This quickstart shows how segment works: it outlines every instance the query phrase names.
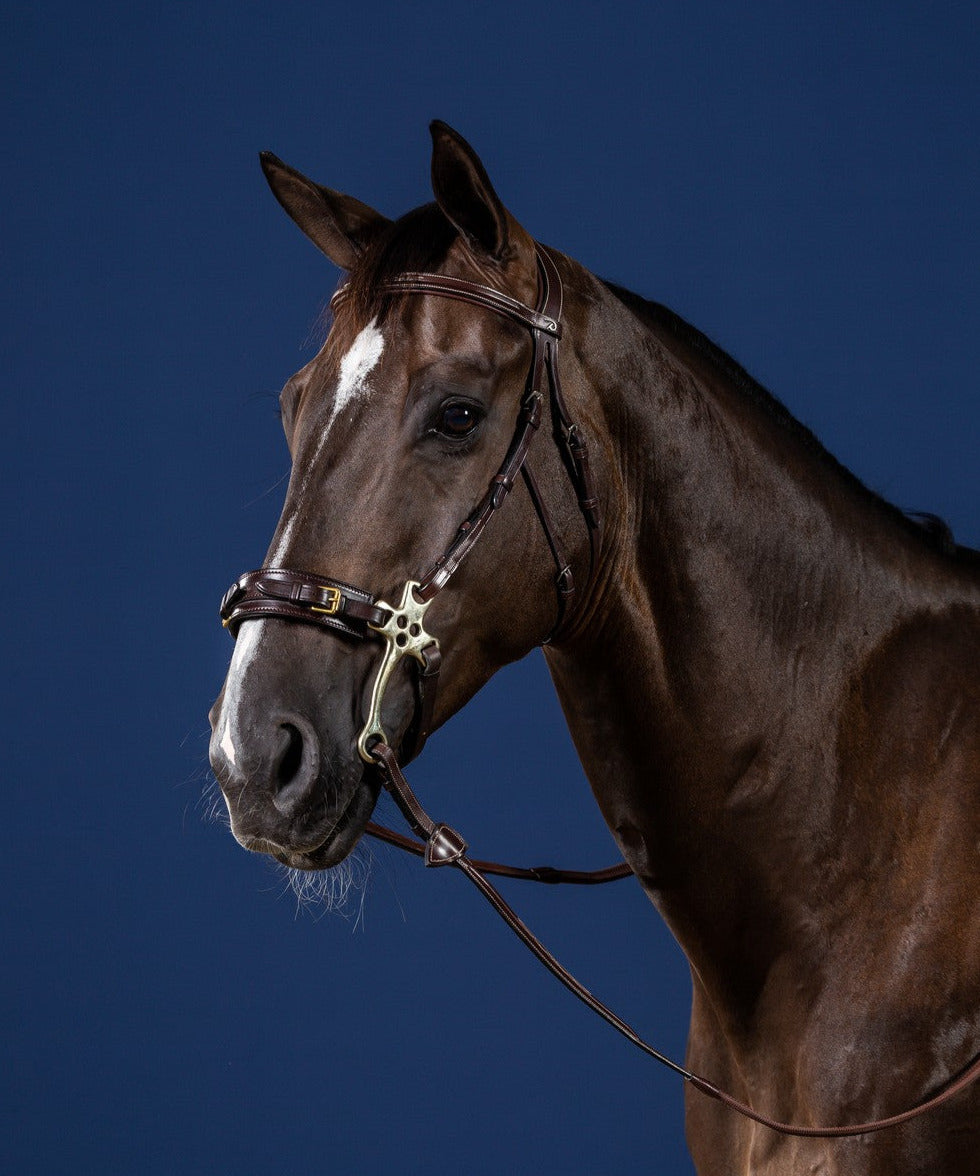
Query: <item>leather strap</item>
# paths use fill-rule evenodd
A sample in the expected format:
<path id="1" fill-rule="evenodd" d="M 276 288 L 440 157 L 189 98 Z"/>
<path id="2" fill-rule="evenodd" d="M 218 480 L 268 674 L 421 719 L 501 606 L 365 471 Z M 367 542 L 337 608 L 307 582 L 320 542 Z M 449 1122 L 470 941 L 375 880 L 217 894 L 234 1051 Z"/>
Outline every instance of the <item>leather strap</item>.
<path id="1" fill-rule="evenodd" d="M 388 618 L 388 612 L 375 606 L 376 598 L 364 590 L 337 580 L 315 574 L 278 568 L 263 568 L 242 574 L 228 590 L 222 600 L 220 610 L 221 622 L 234 636 L 243 620 L 261 617 L 283 617 L 312 623 L 360 638 L 372 635 L 368 625 L 382 626 Z"/>
<path id="2" fill-rule="evenodd" d="M 547 297 L 542 301 L 540 310 L 535 310 L 494 288 L 446 275 L 427 273 L 408 272 L 391 278 L 378 288 L 381 292 L 397 294 L 432 294 L 474 304 L 497 312 L 533 330 L 541 331 L 556 338 L 561 338 L 560 314 L 548 313 Z M 347 284 L 338 289 L 331 300 L 331 309 L 336 308 L 347 296 Z"/>
<path id="3" fill-rule="evenodd" d="M 525 395 L 521 405 L 516 432 L 501 467 L 491 481 L 488 491 L 475 509 L 461 525 L 448 549 L 420 579 L 416 594 L 423 601 L 430 600 L 443 588 L 475 545 L 492 516 L 502 505 L 524 463 L 532 440 L 540 425 L 541 413 L 541 395 L 533 386 Z"/>
<path id="4" fill-rule="evenodd" d="M 597 530 L 600 525 L 599 501 L 595 489 L 585 438 L 580 428 L 572 421 L 562 389 L 559 370 L 556 339 L 547 339 L 544 354 L 557 432 L 571 466 L 580 506 L 591 531 Z M 537 253 L 543 279 L 546 284 L 546 303 L 549 295 L 557 300 L 556 314 L 560 318 L 563 298 L 562 286 L 556 265 L 548 249 L 538 244 Z"/>
<path id="5" fill-rule="evenodd" d="M 525 463 L 521 471 L 557 568 L 557 573 L 555 582 L 558 599 L 558 615 L 551 631 L 542 644 L 549 644 L 563 623 L 567 608 L 575 592 L 575 585 L 571 566 L 555 530 L 548 510 L 529 465 Z"/>
<path id="6" fill-rule="evenodd" d="M 537 938 L 486 878 L 477 864 L 466 857 L 466 841 L 449 826 L 432 821 L 418 800 L 400 769 L 394 752 L 386 744 L 378 742 L 372 748 L 386 787 L 415 833 L 426 841 L 424 859 L 427 866 L 454 865 L 463 872 L 529 949 L 565 987 L 640 1049 L 688 1080 L 692 1078 L 692 1074 L 647 1043 L 625 1022 L 609 1009 L 570 973 L 560 963 Z M 625 876 L 631 872 L 627 866 Z"/>
<path id="7" fill-rule="evenodd" d="M 902 1124 L 938 1108 L 977 1080 L 980 1075 L 980 1054 L 960 1074 L 952 1079 L 933 1096 L 904 1111 L 888 1117 L 850 1126 L 823 1126 L 807 1127 L 783 1123 L 765 1116 L 698 1075 L 692 1073 L 688 1080 L 701 1093 L 722 1103 L 738 1113 L 778 1133 L 800 1137 L 819 1138 L 844 1138 L 873 1133 Z"/>
<path id="8" fill-rule="evenodd" d="M 434 294 L 474 304 L 497 312 L 535 331 L 541 331 L 557 339 L 561 337 L 561 327 L 559 316 L 532 309 L 507 295 L 490 287 L 443 275 L 420 273 L 405 273 L 389 280 L 380 288 L 387 293 Z"/>
<path id="9" fill-rule="evenodd" d="M 418 667 L 415 679 L 417 699 L 413 721 L 402 741 L 403 762 L 408 763 L 420 754 L 431 732 L 434 708 L 442 659 L 441 651 L 437 643 L 433 643 L 422 650 L 422 666 Z"/>
<path id="10" fill-rule="evenodd" d="M 590 531 L 590 545 L 594 545 L 593 533 L 600 525 L 599 503 L 590 466 L 587 444 L 581 430 L 571 419 L 561 386 L 557 355 L 557 344 L 562 335 L 563 288 L 556 264 L 547 247 L 535 242 L 540 289 L 538 309 L 534 309 L 491 287 L 446 275 L 412 272 L 394 276 L 379 287 L 380 292 L 396 294 L 428 294 L 451 298 L 496 311 L 531 330 L 534 347 L 528 391 L 540 391 L 548 379 L 556 436 L 565 455 L 583 514 Z M 330 306 L 335 309 L 347 295 L 346 283 L 334 295 Z M 562 613 L 571 593 L 567 589 L 569 578 L 561 583 L 565 586 Z M 554 551 L 553 532 L 546 526 L 549 541 Z M 464 556 L 475 539 L 464 546 Z M 567 562 L 559 566 L 561 573 L 567 569 Z M 479 529 L 489 520 L 489 513 Z M 590 561 L 594 565 L 594 549 Z M 485 503 L 474 513 L 479 514 Z"/>
<path id="11" fill-rule="evenodd" d="M 634 876 L 631 869 L 625 862 L 598 870 L 590 871 L 561 869 L 547 865 L 528 867 L 518 867 L 487 860 L 470 859 L 471 863 L 482 873 L 519 880 L 524 880 L 553 885 L 559 884 L 598 885 Z M 373 822 L 368 822 L 364 831 L 369 835 L 419 857 L 425 857 L 426 843 Z"/>
<path id="12" fill-rule="evenodd" d="M 639 1049 L 682 1077 L 702 1094 L 722 1103 L 737 1113 L 778 1133 L 790 1136 L 813 1138 L 843 1138 L 873 1133 L 902 1124 L 939 1107 L 977 1080 L 980 1075 L 980 1054 L 965 1069 L 929 1098 L 898 1114 L 854 1125 L 804 1126 L 782 1122 L 760 1113 L 701 1076 L 685 1068 L 652 1046 L 576 979 L 546 948 L 486 878 L 485 873 L 501 873 L 494 864 L 470 860 L 466 855 L 467 845 L 461 835 L 449 826 L 435 823 L 427 814 L 406 780 L 390 747 L 380 741 L 371 748 L 386 787 L 412 828 L 425 842 L 424 848 L 406 838 L 384 836 L 384 840 L 424 857 L 426 866 L 454 865 L 470 880 L 525 945 L 565 987 Z"/>

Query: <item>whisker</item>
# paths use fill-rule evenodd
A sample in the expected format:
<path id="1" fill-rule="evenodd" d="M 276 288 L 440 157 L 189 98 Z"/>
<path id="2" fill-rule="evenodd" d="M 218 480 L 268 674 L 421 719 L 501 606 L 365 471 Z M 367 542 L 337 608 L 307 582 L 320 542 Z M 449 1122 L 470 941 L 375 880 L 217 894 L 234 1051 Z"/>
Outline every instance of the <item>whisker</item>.
<path id="1" fill-rule="evenodd" d="M 353 919 L 352 930 L 362 926 L 368 879 L 371 875 L 374 856 L 368 846 L 360 843 L 349 856 L 332 868 L 320 871 L 304 871 L 280 866 L 284 880 L 283 893 L 290 888 L 296 900 L 296 918 L 306 909 L 317 915 L 328 913 L 339 915 L 348 920 Z"/>
<path id="2" fill-rule="evenodd" d="M 243 509 L 247 509 L 274 493 L 283 483 L 287 482 L 291 472 L 288 467 L 273 483 L 245 502 Z"/>
<path id="3" fill-rule="evenodd" d="M 230 819 L 223 795 L 213 772 L 208 771 L 198 802 L 198 807 L 202 813 L 202 819 L 208 824 L 219 824 L 230 830 Z"/>

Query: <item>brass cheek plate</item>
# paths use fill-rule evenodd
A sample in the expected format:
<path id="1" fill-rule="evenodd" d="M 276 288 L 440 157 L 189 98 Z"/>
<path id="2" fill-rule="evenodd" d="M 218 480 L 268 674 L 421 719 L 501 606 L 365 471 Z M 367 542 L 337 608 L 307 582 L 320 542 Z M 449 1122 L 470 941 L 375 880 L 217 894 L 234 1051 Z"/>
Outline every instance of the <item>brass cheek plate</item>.
<path id="1" fill-rule="evenodd" d="M 425 630 L 423 619 L 431 601 L 419 601 L 414 594 L 419 582 L 406 581 L 399 604 L 395 607 L 382 600 L 377 601 L 377 607 L 391 614 L 382 626 L 369 625 L 371 629 L 380 634 L 385 641 L 385 651 L 372 688 L 368 717 L 358 739 L 358 752 L 364 761 L 371 764 L 376 762 L 369 749 L 370 742 L 379 737 L 387 743 L 387 738 L 381 723 L 381 707 L 385 691 L 394 668 L 403 657 L 411 657 L 424 664 L 423 650 L 439 643 Z"/>

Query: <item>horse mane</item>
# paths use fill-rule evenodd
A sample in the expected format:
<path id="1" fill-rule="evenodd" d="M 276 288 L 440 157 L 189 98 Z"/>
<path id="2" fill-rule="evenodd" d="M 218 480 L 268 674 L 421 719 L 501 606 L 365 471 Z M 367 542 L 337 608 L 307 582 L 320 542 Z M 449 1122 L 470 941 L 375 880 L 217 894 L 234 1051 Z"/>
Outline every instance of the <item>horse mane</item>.
<path id="1" fill-rule="evenodd" d="M 870 501 L 901 527 L 924 542 L 933 551 L 950 558 L 980 564 L 980 553 L 957 544 L 947 523 L 932 513 L 903 511 L 870 489 L 823 446 L 816 436 L 724 350 L 666 306 L 646 299 L 605 279 L 602 284 L 646 326 L 694 351 L 713 369 L 796 439 L 806 451 L 837 474 L 850 488 Z M 349 279 L 346 293 L 360 318 L 382 321 L 393 297 L 381 290 L 387 280 L 407 272 L 436 272 L 444 262 L 457 235 L 457 230 L 435 202 L 419 206 L 390 223 L 371 245 Z"/>
<path id="2" fill-rule="evenodd" d="M 603 278 L 603 285 L 644 324 L 660 336 L 672 338 L 696 353 L 714 370 L 795 438 L 805 450 L 840 477 L 853 490 L 871 502 L 906 531 L 925 543 L 932 551 L 957 561 L 980 566 L 980 552 L 956 543 L 951 528 L 941 517 L 928 512 L 904 511 L 873 491 L 826 449 L 813 432 L 798 420 L 775 396 L 759 383 L 732 357 L 700 331 L 664 305 L 646 299 Z"/>

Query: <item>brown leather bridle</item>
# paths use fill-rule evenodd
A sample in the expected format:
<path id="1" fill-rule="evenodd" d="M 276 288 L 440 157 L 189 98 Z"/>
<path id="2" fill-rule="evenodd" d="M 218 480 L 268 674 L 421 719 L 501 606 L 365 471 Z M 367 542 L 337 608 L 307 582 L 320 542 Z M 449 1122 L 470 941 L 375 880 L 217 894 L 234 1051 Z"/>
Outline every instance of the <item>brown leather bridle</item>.
<path id="1" fill-rule="evenodd" d="M 532 358 L 511 443 L 483 498 L 460 526 L 449 546 L 418 580 L 406 581 L 399 604 L 391 604 L 354 585 L 319 575 L 280 568 L 264 568 L 241 575 L 224 596 L 220 611 L 223 624 L 235 635 L 243 620 L 262 617 L 280 617 L 312 623 L 357 638 L 382 638 L 387 647 L 375 680 L 368 717 L 358 739 L 358 751 L 366 763 L 377 762 L 369 746 L 376 737 L 387 741 L 380 720 L 381 701 L 392 670 L 403 657 L 411 657 L 422 666 L 417 681 L 419 699 L 414 720 L 401 746 L 407 760 L 419 753 L 429 733 L 441 659 L 438 641 L 424 629 L 424 612 L 478 542 L 490 520 L 503 505 L 519 474 L 525 481 L 556 566 L 557 619 L 546 641 L 559 631 L 576 590 L 571 566 L 526 459 L 532 442 L 542 423 L 543 389 L 547 383 L 553 429 L 574 486 L 590 538 L 590 576 L 594 555 L 594 535 L 600 524 L 599 505 L 594 489 L 587 447 L 580 428 L 571 420 L 560 383 L 557 348 L 561 336 L 562 284 L 553 259 L 544 247 L 536 246 L 541 296 L 536 310 L 495 289 L 442 274 L 404 273 L 385 282 L 378 291 L 387 294 L 426 294 L 455 299 L 492 310 L 529 329 L 532 341 Z M 336 307 L 347 295 L 342 286 L 331 303 Z"/>
<path id="2" fill-rule="evenodd" d="M 381 702 L 392 671 L 405 656 L 418 662 L 417 701 L 413 721 L 402 743 L 403 763 L 417 755 L 429 734 L 441 660 L 438 641 L 424 628 L 424 613 L 478 541 L 494 514 L 500 509 L 519 475 L 524 479 L 556 565 L 557 619 L 547 641 L 560 630 L 575 590 L 571 568 L 526 460 L 530 446 L 541 424 L 544 385 L 547 380 L 553 429 L 589 532 L 591 578 L 600 516 L 584 436 L 570 417 L 560 384 L 557 347 L 562 334 L 562 284 L 554 261 L 546 247 L 535 244 L 541 294 L 536 310 L 490 287 L 439 274 L 404 273 L 380 285 L 379 293 L 432 295 L 456 299 L 498 313 L 529 329 L 534 350 L 512 442 L 484 497 L 459 528 L 448 548 L 417 581 L 406 581 L 397 606 L 380 599 L 365 590 L 325 576 L 279 568 L 263 568 L 243 574 L 225 594 L 220 609 L 221 622 L 235 637 L 242 622 L 267 616 L 297 620 L 360 639 L 383 639 L 386 647 L 373 687 L 368 717 L 358 739 L 358 751 L 365 762 L 375 766 L 418 841 L 369 821 L 367 833 L 424 858 L 425 866 L 451 865 L 463 872 L 522 941 L 564 986 L 641 1050 L 679 1075 L 696 1089 L 759 1124 L 786 1135 L 827 1138 L 851 1137 L 899 1125 L 939 1106 L 980 1077 L 980 1057 L 933 1096 L 898 1114 L 852 1126 L 808 1127 L 779 1122 L 760 1113 L 655 1049 L 570 974 L 537 938 L 486 878 L 486 873 L 547 883 L 598 884 L 626 877 L 633 872 L 623 863 L 597 871 L 567 871 L 547 867 L 517 867 L 468 858 L 466 841 L 450 826 L 432 821 L 408 784 L 380 723 Z M 344 301 L 346 287 L 336 293 L 332 305 Z"/>

